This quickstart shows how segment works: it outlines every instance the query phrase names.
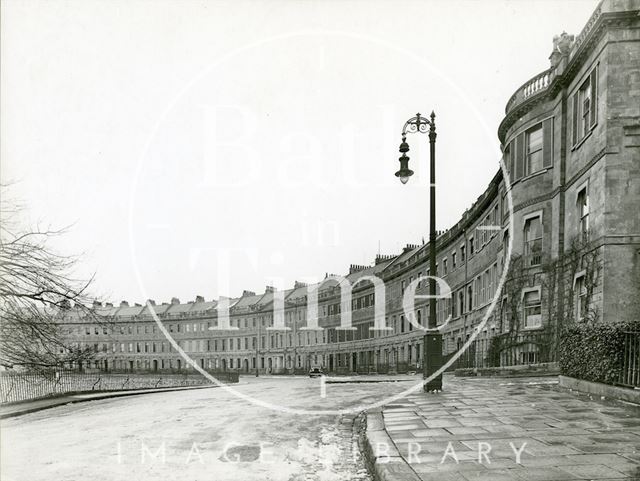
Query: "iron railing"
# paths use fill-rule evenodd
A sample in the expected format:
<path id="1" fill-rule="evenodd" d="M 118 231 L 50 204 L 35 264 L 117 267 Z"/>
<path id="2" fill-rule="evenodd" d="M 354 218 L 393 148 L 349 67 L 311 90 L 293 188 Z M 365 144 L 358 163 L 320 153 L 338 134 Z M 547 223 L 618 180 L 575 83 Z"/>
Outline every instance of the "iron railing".
<path id="1" fill-rule="evenodd" d="M 388 363 L 378 363 L 376 368 L 376 372 L 379 374 L 388 374 L 390 370 L 390 367 Z"/>
<path id="2" fill-rule="evenodd" d="M 503 367 L 523 365 L 533 365 L 557 361 L 555 336 L 551 333 L 545 332 L 531 332 L 529 333 L 506 333 L 487 338 L 475 339 L 453 364 L 453 369 L 464 368 L 476 368 Z"/>
<path id="3" fill-rule="evenodd" d="M 5 372 L 0 372 L 0 403 L 16 402 L 37 399 L 71 393 L 146 389 L 193 386 L 211 384 L 204 376 L 197 374 L 156 374 L 118 373 L 63 371 L 29 372 Z M 232 372 L 211 372 L 213 376 L 220 381 L 228 383 L 238 382 L 238 373 Z"/>
<path id="4" fill-rule="evenodd" d="M 619 377 L 618 384 L 629 387 L 640 387 L 640 332 L 624 332 L 622 357 L 622 365 Z"/>

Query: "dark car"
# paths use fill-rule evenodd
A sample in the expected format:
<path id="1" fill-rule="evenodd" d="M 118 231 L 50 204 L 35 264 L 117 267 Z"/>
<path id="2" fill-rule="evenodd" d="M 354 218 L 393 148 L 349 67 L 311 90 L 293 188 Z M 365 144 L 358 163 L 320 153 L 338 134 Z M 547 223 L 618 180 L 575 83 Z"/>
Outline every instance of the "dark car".
<path id="1" fill-rule="evenodd" d="M 324 374 L 321 368 L 319 367 L 314 367 L 310 369 L 309 374 L 310 378 L 319 377 L 323 376 Z"/>

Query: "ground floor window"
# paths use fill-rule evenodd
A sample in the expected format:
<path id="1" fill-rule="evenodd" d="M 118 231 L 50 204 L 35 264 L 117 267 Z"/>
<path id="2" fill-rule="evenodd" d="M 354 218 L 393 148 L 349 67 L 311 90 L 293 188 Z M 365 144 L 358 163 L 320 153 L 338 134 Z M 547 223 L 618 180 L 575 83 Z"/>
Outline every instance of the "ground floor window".
<path id="1" fill-rule="evenodd" d="M 575 316 L 577 321 L 580 321 L 584 319 L 586 315 L 587 299 L 587 292 L 585 279 L 584 275 L 576 278 L 575 287 Z"/>
<path id="2" fill-rule="evenodd" d="M 521 352 L 521 360 L 520 358 L 521 364 L 536 364 L 539 362 L 538 359 L 538 352 L 533 352 L 529 351 L 531 352 Z"/>
<path id="3" fill-rule="evenodd" d="M 525 328 L 536 328 L 541 327 L 542 323 L 541 312 L 541 300 L 540 289 L 525 291 L 523 295 L 523 303 L 524 309 L 523 316 Z"/>

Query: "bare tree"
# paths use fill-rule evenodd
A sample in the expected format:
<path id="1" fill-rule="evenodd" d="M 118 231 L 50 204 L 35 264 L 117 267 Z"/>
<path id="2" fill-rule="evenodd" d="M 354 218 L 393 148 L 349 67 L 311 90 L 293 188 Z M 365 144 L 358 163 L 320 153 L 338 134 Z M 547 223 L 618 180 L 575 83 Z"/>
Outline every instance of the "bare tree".
<path id="1" fill-rule="evenodd" d="M 491 366 L 508 365 L 514 361 L 520 347 L 528 345 L 531 341 L 522 339 L 520 335 L 522 331 L 522 313 L 523 309 L 522 292 L 524 288 L 530 285 L 533 280 L 525 264 L 526 259 L 521 255 L 515 254 L 511 258 L 501 294 L 502 297 L 500 315 L 500 334 L 491 338 L 487 354 L 488 362 Z"/>
<path id="2" fill-rule="evenodd" d="M 73 277 L 72 273 L 78 259 L 55 253 L 48 245 L 51 238 L 63 234 L 63 230 L 20 229 L 18 219 L 20 206 L 7 200 L 4 194 L 0 209 L 2 220 L 0 228 L 0 365 L 7 367 L 20 367 L 28 369 L 47 369 L 71 363 L 87 361 L 95 355 L 91 349 L 80 347 L 72 341 L 66 322 L 72 318 L 103 322 L 90 306 L 87 290 L 93 279 L 85 281 Z M 2 189 L 6 195 L 6 186 Z"/>
<path id="3" fill-rule="evenodd" d="M 565 256 L 565 288 L 566 295 L 564 305 L 564 312 L 560 313 L 559 317 L 563 322 L 564 327 L 576 321 L 580 322 L 595 323 L 600 319 L 600 313 L 598 307 L 592 301 L 601 276 L 602 262 L 600 250 L 583 236 L 576 236 L 571 241 L 568 251 Z M 580 313 L 575 313 L 576 284 L 575 280 L 578 273 L 582 273 L 584 294 L 583 300 L 584 310 Z"/>
<path id="4" fill-rule="evenodd" d="M 590 323 L 597 322 L 600 316 L 598 306 L 592 301 L 599 284 L 602 262 L 599 249 L 595 247 L 583 236 L 578 236 L 570 240 L 568 247 L 559 258 L 546 259 L 540 267 L 540 272 L 535 274 L 525 265 L 523 256 L 514 255 L 511 260 L 502 293 L 504 303 L 500 315 L 502 333 L 492 339 L 488 355 L 491 363 L 498 364 L 502 354 L 535 342 L 540 359 L 555 359 L 562 330 L 576 322 Z M 546 319 L 542 327 L 529 336 L 523 328 L 523 303 L 522 292 L 524 288 L 531 287 L 537 283 L 541 286 L 542 301 Z M 574 313 L 577 293 L 576 278 L 581 275 L 581 313 Z"/>
<path id="5" fill-rule="evenodd" d="M 506 307 L 505 311 L 506 319 L 502 319 L 502 330 L 510 335 L 517 335 L 520 330 L 520 325 L 522 306 L 522 297 L 521 295 L 523 288 L 527 286 L 530 280 L 525 265 L 525 259 L 520 255 L 514 255 L 511 259 L 505 280 L 503 292 L 504 300 Z"/>

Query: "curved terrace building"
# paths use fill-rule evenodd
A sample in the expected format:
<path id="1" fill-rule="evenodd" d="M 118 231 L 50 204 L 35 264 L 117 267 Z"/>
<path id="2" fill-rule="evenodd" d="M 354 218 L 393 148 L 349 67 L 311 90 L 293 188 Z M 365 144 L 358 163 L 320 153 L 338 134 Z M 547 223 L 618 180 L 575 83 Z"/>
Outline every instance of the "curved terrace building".
<path id="1" fill-rule="evenodd" d="M 437 273 L 452 289 L 437 303 L 438 323 L 442 328 L 445 354 L 453 354 L 477 329 L 494 299 L 496 305 L 474 341 L 456 365 L 493 366 L 554 361 L 559 330 L 571 322 L 617 322 L 640 318 L 640 0 L 603 0 L 578 36 L 563 34 L 554 38 L 549 69 L 524 82 L 509 99 L 498 131 L 508 177 L 500 169 L 477 200 L 455 225 L 438 236 Z M 428 274 L 428 245 L 408 245 L 397 255 L 378 256 L 371 266 L 352 265 L 342 281 L 354 288 L 350 307 L 342 302 L 338 276 L 329 275 L 319 286 L 296 285 L 281 293 L 268 286 L 262 294 L 245 291 L 241 297 L 229 300 L 229 329 L 219 329 L 221 304 L 198 297 L 194 301 L 139 305 L 94 306 L 109 322 L 94 326 L 69 314 L 64 321 L 75 343 L 93 347 L 98 354 L 89 367 L 112 370 L 184 370 L 185 362 L 157 326 L 150 312 L 152 308 L 166 329 L 192 359 L 205 369 L 285 373 L 320 365 L 330 372 L 404 371 L 421 368 L 423 331 L 416 326 L 427 325 L 428 299 L 417 298 L 414 311 L 405 314 L 402 303 L 404 293 L 420 277 Z M 311 287 L 318 287 L 318 330 L 306 329 Z M 374 305 L 384 301 L 387 331 L 374 330 Z M 344 314 L 351 308 L 353 330 L 339 329 Z M 505 284 L 497 291 L 507 260 L 509 244 L 512 248 Z M 274 303 L 284 303 L 284 319 L 274 319 Z M 427 295 L 427 280 L 418 282 L 416 294 Z M 384 289 L 376 291 L 372 275 L 384 281 Z M 508 189 L 513 201 L 509 210 Z"/>

